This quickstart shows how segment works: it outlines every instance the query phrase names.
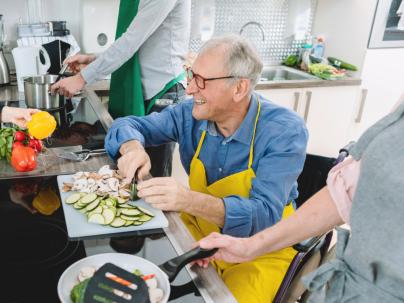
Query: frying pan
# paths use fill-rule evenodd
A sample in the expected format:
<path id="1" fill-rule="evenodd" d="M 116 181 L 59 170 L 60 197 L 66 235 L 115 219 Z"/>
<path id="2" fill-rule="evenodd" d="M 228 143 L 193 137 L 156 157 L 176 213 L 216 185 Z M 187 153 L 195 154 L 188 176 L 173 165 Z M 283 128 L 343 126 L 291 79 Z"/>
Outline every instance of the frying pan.
<path id="1" fill-rule="evenodd" d="M 216 249 L 207 250 L 197 247 L 158 266 L 151 262 L 143 258 L 133 255 L 118 253 L 109 253 L 93 255 L 80 260 L 74 263 L 64 271 L 59 280 L 57 289 L 59 298 L 62 303 L 72 303 L 70 296 L 71 289 L 77 284 L 77 279 L 81 269 L 88 266 L 97 268 L 98 269 L 106 263 L 111 263 L 124 269 L 132 273 L 136 269 L 140 270 L 143 274 L 155 274 L 158 283 L 158 287 L 162 289 L 164 293 L 164 296 L 160 303 L 164 303 L 168 301 L 170 293 L 170 284 L 185 265 L 195 260 L 211 256 L 218 250 Z"/>

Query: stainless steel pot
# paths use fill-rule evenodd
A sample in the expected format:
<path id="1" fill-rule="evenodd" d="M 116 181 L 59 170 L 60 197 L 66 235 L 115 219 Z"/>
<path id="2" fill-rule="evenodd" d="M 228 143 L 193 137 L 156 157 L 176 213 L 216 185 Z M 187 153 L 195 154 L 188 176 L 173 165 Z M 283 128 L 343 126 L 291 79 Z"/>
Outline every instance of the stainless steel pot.
<path id="1" fill-rule="evenodd" d="M 46 109 L 53 109 L 62 107 L 64 104 L 64 97 L 59 95 L 60 94 L 51 95 L 49 91 L 51 85 L 56 82 L 58 75 L 39 75 L 41 76 L 36 76 L 24 78 L 24 87 L 25 99 L 27 106 L 31 108 Z"/>

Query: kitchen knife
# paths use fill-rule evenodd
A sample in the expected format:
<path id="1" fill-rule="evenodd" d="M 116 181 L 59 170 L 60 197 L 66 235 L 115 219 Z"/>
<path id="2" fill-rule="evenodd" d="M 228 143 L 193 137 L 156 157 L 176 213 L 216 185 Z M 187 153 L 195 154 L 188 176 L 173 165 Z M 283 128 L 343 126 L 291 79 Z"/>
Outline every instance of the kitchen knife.
<path id="1" fill-rule="evenodd" d="M 137 173 L 136 171 L 135 176 L 132 180 L 131 186 L 131 190 L 130 197 L 131 201 L 134 201 L 139 199 L 137 195 L 137 182 L 138 180 L 137 175 L 138 171 Z M 152 176 L 149 172 L 143 179 L 142 181 L 146 181 L 152 178 Z"/>

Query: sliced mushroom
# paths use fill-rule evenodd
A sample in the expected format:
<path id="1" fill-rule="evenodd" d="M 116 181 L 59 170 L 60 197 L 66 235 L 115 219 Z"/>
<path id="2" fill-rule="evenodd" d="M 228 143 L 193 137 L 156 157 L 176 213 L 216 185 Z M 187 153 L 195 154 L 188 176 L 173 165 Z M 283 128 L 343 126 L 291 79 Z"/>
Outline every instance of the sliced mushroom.
<path id="1" fill-rule="evenodd" d="M 125 199 L 130 198 L 130 193 L 128 191 L 124 190 L 120 189 L 122 190 L 119 190 L 119 196 Z"/>
<path id="2" fill-rule="evenodd" d="M 98 170 L 98 174 L 104 177 L 106 176 L 111 177 L 113 176 L 113 169 L 112 171 L 109 167 L 109 165 L 105 165 L 103 166 Z"/>
<path id="3" fill-rule="evenodd" d="M 107 183 L 111 190 L 115 192 L 116 191 L 118 191 L 119 187 L 119 180 L 115 178 L 109 178 L 108 180 L 107 178 Z"/>

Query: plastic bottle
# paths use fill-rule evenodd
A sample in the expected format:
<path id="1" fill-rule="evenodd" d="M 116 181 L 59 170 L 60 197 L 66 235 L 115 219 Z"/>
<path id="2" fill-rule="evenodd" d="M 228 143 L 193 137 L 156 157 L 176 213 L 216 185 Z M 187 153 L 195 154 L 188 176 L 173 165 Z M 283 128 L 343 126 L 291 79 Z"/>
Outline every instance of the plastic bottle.
<path id="1" fill-rule="evenodd" d="M 314 44 L 313 51 L 313 56 L 317 58 L 322 58 L 324 55 L 324 46 L 325 48 L 324 41 L 324 37 L 322 36 L 317 36 L 315 46 Z"/>
<path id="2" fill-rule="evenodd" d="M 312 44 L 312 37 L 310 35 L 306 40 L 306 41 L 301 50 L 301 61 L 300 68 L 305 71 L 309 70 L 308 69 L 308 67 L 311 63 L 310 58 L 310 53 L 311 55 L 313 45 Z"/>

